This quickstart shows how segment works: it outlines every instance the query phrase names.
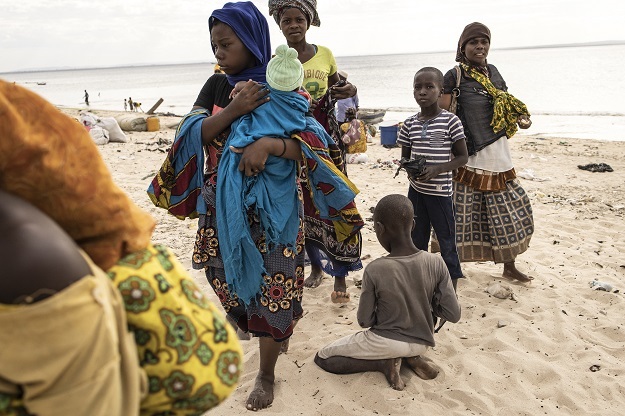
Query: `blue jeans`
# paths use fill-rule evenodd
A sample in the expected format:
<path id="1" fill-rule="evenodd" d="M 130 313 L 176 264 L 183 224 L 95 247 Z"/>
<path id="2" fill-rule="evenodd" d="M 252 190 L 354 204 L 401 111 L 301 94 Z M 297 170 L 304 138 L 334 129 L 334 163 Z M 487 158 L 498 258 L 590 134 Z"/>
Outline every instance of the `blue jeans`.
<path id="1" fill-rule="evenodd" d="M 447 197 L 428 195 L 417 191 L 410 187 L 408 193 L 408 197 L 414 205 L 415 227 L 412 233 L 412 239 L 416 247 L 422 250 L 428 251 L 431 229 L 433 228 L 439 243 L 442 257 L 449 271 L 451 278 L 455 279 L 463 277 L 455 241 L 456 240 L 455 229 L 454 210 L 452 197 Z"/>

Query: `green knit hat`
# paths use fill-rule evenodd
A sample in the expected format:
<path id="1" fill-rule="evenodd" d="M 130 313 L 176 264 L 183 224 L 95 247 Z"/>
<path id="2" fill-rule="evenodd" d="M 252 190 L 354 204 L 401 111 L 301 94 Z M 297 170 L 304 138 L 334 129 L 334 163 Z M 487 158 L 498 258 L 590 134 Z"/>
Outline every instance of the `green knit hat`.
<path id="1" fill-rule="evenodd" d="M 298 58 L 298 54 L 296 50 L 285 45 L 281 45 L 277 47 L 275 56 L 268 62 L 266 73 L 266 78 L 268 85 L 277 90 L 282 91 L 292 91 L 298 88 L 302 85 L 304 74 L 303 67 Z"/>

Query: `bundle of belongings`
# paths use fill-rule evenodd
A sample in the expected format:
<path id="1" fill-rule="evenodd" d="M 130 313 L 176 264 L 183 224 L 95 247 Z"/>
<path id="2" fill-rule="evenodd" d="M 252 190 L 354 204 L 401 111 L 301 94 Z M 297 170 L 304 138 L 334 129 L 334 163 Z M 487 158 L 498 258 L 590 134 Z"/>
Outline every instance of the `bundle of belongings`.
<path id="1" fill-rule="evenodd" d="M 111 117 L 100 117 L 92 113 L 83 110 L 79 113 L 80 121 L 88 131 L 94 142 L 98 145 L 103 145 L 109 142 L 113 142 L 128 143 L 128 137 L 123 132 L 115 118 Z"/>

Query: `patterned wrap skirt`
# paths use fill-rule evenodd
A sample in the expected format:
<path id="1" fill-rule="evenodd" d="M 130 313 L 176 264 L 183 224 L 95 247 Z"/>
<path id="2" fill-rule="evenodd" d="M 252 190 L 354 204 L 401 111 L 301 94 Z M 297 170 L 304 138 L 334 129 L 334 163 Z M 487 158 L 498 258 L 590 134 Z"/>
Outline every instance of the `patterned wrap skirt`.
<path id="1" fill-rule="evenodd" d="M 466 183 L 453 181 L 456 230 L 456 241 L 460 262 L 491 261 L 498 263 L 504 263 L 514 261 L 517 256 L 527 250 L 534 231 L 534 225 L 531 206 L 529 198 L 517 179 L 513 178 L 505 181 L 504 189 L 496 190 L 483 190 L 477 189 Z"/>
<path id="2" fill-rule="evenodd" d="M 305 252 L 304 246 L 303 207 L 301 203 L 299 209 L 300 223 L 295 250 L 280 244 L 270 249 L 265 242 L 265 237 L 258 217 L 250 210 L 247 215 L 252 238 L 262 256 L 266 272 L 261 292 L 250 305 L 245 305 L 231 289 L 226 280 L 221 253 L 219 247 L 219 234 L 214 213 L 210 208 L 206 215 L 200 215 L 193 256 L 193 267 L 197 269 L 204 268 L 209 283 L 218 297 L 225 311 L 237 324 L 240 329 L 258 336 L 270 337 L 279 342 L 287 339 L 291 336 L 295 323 L 304 314 L 301 304 L 303 292 Z M 209 186 L 204 186 L 203 193 L 209 207 L 214 207 L 213 193 Z M 298 193 L 301 201 L 301 190 L 298 186 Z"/>

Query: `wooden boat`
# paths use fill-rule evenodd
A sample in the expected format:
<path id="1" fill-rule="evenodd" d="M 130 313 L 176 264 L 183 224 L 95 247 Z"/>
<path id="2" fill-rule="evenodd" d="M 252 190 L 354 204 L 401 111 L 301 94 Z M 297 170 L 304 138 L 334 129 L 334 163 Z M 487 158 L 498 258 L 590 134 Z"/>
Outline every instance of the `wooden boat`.
<path id="1" fill-rule="evenodd" d="M 358 111 L 358 119 L 362 120 L 367 124 L 379 124 L 383 119 L 385 115 L 386 111 L 385 109 L 374 109 L 360 108 Z"/>
<path id="2" fill-rule="evenodd" d="M 46 82 L 37 82 L 37 85 L 46 85 Z"/>

